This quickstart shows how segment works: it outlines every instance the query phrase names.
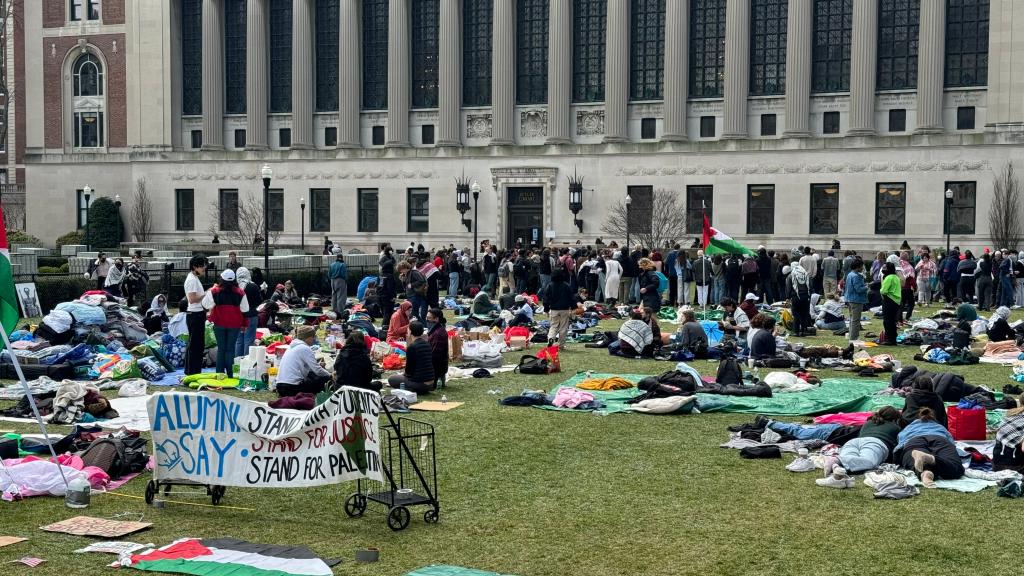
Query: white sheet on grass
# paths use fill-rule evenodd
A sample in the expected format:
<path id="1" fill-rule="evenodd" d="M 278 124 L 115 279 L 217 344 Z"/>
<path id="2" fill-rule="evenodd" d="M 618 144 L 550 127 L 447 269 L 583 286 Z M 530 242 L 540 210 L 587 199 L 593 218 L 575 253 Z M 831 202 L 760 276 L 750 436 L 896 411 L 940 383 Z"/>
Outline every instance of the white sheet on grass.
<path id="1" fill-rule="evenodd" d="M 150 431 L 150 424 L 146 404 L 151 395 L 124 398 L 120 397 L 110 399 L 111 407 L 119 413 L 119 418 L 97 421 L 94 423 L 102 428 L 115 430 L 124 427 L 140 431 Z M 29 418 L 0 417 L 0 421 L 27 423 L 34 423 L 35 419 Z M 44 417 L 44 421 L 48 421 L 48 417 Z"/>

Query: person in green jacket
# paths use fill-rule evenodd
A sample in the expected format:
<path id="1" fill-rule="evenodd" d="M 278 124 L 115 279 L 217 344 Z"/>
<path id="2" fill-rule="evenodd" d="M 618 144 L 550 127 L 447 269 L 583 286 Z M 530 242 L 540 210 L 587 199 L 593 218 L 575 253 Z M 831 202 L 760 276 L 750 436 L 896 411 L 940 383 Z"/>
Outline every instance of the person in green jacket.
<path id="1" fill-rule="evenodd" d="M 882 268 L 883 277 L 881 288 L 884 337 L 883 345 L 896 345 L 897 325 L 900 315 L 902 289 L 900 279 L 896 272 L 894 263 L 886 262 Z"/>
<path id="2" fill-rule="evenodd" d="M 330 265 L 328 273 L 332 290 L 332 307 L 335 313 L 340 315 L 343 310 L 345 310 L 347 302 L 347 266 L 344 260 L 343 254 L 339 250 L 336 254 L 336 260 Z"/>

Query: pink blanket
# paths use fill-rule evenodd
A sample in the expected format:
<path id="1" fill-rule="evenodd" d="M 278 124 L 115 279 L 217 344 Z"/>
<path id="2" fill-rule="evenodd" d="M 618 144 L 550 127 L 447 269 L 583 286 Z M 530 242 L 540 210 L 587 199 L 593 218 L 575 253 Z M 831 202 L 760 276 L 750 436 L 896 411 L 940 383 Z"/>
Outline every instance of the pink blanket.
<path id="1" fill-rule="evenodd" d="M 857 413 L 842 413 L 823 415 L 814 418 L 814 423 L 819 424 L 833 423 L 843 425 L 863 425 L 868 419 L 873 412 L 859 412 Z"/>

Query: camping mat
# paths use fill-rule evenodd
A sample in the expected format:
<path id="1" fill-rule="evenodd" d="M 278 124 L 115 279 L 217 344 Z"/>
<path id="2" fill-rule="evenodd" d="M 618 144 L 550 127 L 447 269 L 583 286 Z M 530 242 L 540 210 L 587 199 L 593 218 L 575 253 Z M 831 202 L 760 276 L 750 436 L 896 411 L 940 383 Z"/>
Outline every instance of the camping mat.
<path id="1" fill-rule="evenodd" d="M 512 576 L 510 575 L 502 575 L 498 573 L 467 568 L 445 565 L 433 565 L 424 567 L 408 573 L 404 576 Z"/>
<path id="2" fill-rule="evenodd" d="M 611 414 L 616 413 L 631 412 L 630 406 L 626 401 L 642 393 L 636 387 L 628 389 L 611 391 L 604 391 L 586 390 L 586 392 L 593 394 L 595 398 L 605 404 L 603 412 Z M 579 373 L 551 390 L 550 394 L 554 395 L 562 388 L 571 388 L 589 378 L 587 374 Z M 609 374 L 600 373 L 592 374 L 590 378 L 607 378 L 615 376 L 622 378 L 634 383 L 648 376 L 645 375 L 627 374 Z M 585 412 L 580 410 L 547 405 L 535 407 L 550 410 L 576 412 Z"/>
<path id="3" fill-rule="evenodd" d="M 876 392 L 888 386 L 887 382 L 878 380 L 858 379 L 825 379 L 821 386 L 803 392 L 776 394 L 769 398 L 725 396 L 697 393 L 700 412 L 717 412 L 750 413 L 777 415 L 805 416 L 839 412 L 850 412 L 867 411 L 871 408 L 864 407 Z"/>

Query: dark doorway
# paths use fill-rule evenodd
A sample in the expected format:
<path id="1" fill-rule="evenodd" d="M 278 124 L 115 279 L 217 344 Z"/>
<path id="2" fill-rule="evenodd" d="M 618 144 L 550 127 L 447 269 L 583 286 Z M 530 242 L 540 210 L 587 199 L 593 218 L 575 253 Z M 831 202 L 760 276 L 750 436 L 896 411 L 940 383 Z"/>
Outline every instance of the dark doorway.
<path id="1" fill-rule="evenodd" d="M 518 241 L 524 246 L 543 244 L 543 187 L 509 187 L 507 194 L 508 221 L 507 230 L 506 247 L 514 247 Z"/>

